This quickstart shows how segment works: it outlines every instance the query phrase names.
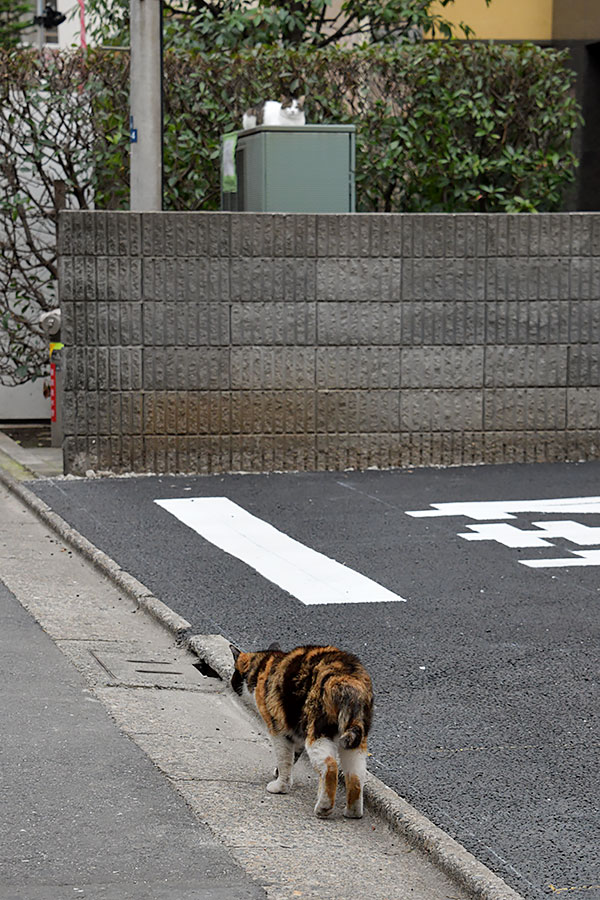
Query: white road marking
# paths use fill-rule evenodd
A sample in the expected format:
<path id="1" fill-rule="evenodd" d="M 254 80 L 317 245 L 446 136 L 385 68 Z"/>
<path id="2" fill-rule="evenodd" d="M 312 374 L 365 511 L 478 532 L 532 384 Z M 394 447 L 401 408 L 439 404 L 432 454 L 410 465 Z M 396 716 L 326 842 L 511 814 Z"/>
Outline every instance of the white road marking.
<path id="1" fill-rule="evenodd" d="M 518 513 L 567 514 L 600 514 L 600 496 L 538 500 L 492 501 L 474 501 L 431 504 L 431 509 L 407 511 L 407 515 L 414 517 L 442 517 L 461 516 L 481 521 L 487 520 L 488 524 L 466 525 L 469 531 L 457 533 L 459 537 L 469 541 L 494 541 L 510 548 L 543 547 L 554 547 L 553 539 L 560 538 L 581 546 L 600 546 L 600 527 L 593 527 L 568 519 L 533 523 L 537 531 L 520 528 L 501 522 L 489 520 L 514 519 Z M 520 564 L 533 568 L 550 568 L 594 566 L 600 566 L 600 548 L 580 551 L 571 551 L 574 557 L 549 559 L 519 560 Z"/>
<path id="2" fill-rule="evenodd" d="M 553 538 L 562 538 L 580 546 L 587 546 L 600 545 L 600 527 L 593 527 L 573 521 L 567 520 L 562 521 L 536 522 L 532 523 L 537 528 L 543 529 L 548 537 Z"/>
<path id="3" fill-rule="evenodd" d="M 403 598 L 364 576 L 291 538 L 225 497 L 181 498 L 153 501 L 219 548 L 243 561 L 269 580 L 279 586 L 306 605 L 341 603 L 406 602 Z"/>
<path id="4" fill-rule="evenodd" d="M 539 500 L 495 501 L 455 502 L 431 504 L 432 509 L 409 511 L 405 514 L 415 517 L 433 517 L 462 516 L 480 521 L 516 518 L 515 514 L 533 512 L 537 513 L 578 514 L 600 513 L 600 496 L 587 497 L 564 498 Z"/>
<path id="5" fill-rule="evenodd" d="M 505 523 L 494 523 L 490 524 L 467 525 L 471 531 L 466 533 L 459 533 L 458 536 L 469 541 L 494 541 L 502 544 L 507 547 L 514 548 L 549 547 L 554 546 L 550 541 L 544 540 L 544 536 L 540 533 L 517 528 Z"/>
<path id="6" fill-rule="evenodd" d="M 569 558 L 541 559 L 537 560 L 520 560 L 520 564 L 533 568 L 563 568 L 593 566 L 600 566 L 600 548 L 591 550 L 573 551 L 576 556 Z"/>
<path id="7" fill-rule="evenodd" d="M 555 546 L 548 538 L 561 538 L 581 546 L 589 546 L 600 545 L 600 528 L 587 526 L 583 524 L 569 520 L 562 521 L 540 522 L 533 523 L 537 531 L 523 529 L 504 523 L 498 523 L 466 525 L 471 531 L 457 535 L 469 541 L 495 541 L 511 548 L 542 547 Z"/>

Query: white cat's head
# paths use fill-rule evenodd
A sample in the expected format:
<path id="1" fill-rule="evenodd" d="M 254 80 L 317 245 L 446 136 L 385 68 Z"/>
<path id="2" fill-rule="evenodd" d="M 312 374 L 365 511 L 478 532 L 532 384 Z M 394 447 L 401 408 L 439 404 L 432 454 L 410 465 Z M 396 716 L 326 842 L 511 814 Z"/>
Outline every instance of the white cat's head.
<path id="1" fill-rule="evenodd" d="M 282 118 L 288 120 L 290 124 L 304 124 L 305 120 L 304 105 L 305 95 L 297 98 L 286 97 L 288 98 L 282 98 L 280 114 Z"/>

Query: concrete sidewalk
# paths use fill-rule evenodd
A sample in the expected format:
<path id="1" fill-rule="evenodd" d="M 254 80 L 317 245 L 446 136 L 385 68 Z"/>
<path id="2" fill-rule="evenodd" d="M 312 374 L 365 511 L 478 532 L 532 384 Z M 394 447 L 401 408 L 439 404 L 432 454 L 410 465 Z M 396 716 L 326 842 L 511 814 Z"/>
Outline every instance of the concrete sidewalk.
<path id="1" fill-rule="evenodd" d="M 42 523 L 17 497 L 0 484 L 0 674 L 5 698 L 0 714 L 3 754 L 0 900 L 63 900 L 74 896 L 94 900 L 192 900 L 215 898 L 248 898 L 342 900 L 363 896 L 373 900 L 465 900 L 469 895 L 372 812 L 360 821 L 344 820 L 340 807 L 332 821 L 317 820 L 312 813 L 315 791 L 314 774 L 300 764 L 293 793 L 287 796 L 268 795 L 264 788 L 274 766 L 266 738 L 256 718 L 240 705 L 223 682 L 199 673 L 197 657 L 178 647 L 174 637 Z"/>
<path id="2" fill-rule="evenodd" d="M 20 480 L 26 480 L 32 477 L 55 477 L 63 474 L 63 458 L 61 449 L 53 447 L 38 447 L 28 448 L 21 446 L 0 429 L 0 466 L 10 473 L 14 477 Z"/>
<path id="3" fill-rule="evenodd" d="M 0 782 L 2 817 L 0 897 L 9 900 L 65 900 L 72 897 L 101 900 L 198 900 L 265 897 L 263 889 L 248 878 L 220 841 L 199 821 L 152 764 L 146 755 L 120 732 L 77 671 L 7 589 L 0 582 L 0 675 L 3 701 L 0 707 L 0 727 L 2 735 L 2 778 Z"/>

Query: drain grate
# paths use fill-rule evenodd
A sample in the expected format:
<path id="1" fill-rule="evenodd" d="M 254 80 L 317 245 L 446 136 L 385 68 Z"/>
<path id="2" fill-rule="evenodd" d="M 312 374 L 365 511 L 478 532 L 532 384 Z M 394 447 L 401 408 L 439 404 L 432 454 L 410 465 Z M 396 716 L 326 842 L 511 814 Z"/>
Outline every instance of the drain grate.
<path id="1" fill-rule="evenodd" d="M 195 663 L 189 663 L 180 656 L 150 655 L 146 658 L 141 654 L 105 650 L 101 651 L 91 650 L 91 654 L 113 681 L 119 684 L 138 686 L 151 686 L 169 688 L 187 689 L 200 686 L 206 687 L 208 677 L 218 677 L 217 672 L 211 675 Z"/>

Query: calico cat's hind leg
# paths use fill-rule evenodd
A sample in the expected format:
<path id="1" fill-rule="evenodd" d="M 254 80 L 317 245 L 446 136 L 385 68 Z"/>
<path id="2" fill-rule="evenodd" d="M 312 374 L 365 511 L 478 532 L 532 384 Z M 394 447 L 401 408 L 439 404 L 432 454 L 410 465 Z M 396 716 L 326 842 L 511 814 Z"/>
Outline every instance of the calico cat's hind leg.
<path id="1" fill-rule="evenodd" d="M 319 781 L 317 801 L 314 810 L 316 815 L 321 818 L 326 818 L 330 816 L 334 808 L 338 777 L 338 767 L 336 757 L 336 749 L 334 744 L 330 739 L 322 737 L 309 744 L 307 740 L 306 747 L 311 764 L 319 776 Z"/>
<path id="2" fill-rule="evenodd" d="M 271 741 L 276 758 L 277 766 L 275 773 L 275 779 L 267 784 L 267 791 L 271 793 L 288 793 L 292 784 L 292 769 L 294 761 L 294 745 L 287 737 L 279 735 L 270 735 Z"/>
<path id="3" fill-rule="evenodd" d="M 345 776 L 346 804 L 344 815 L 349 818 L 361 818 L 363 814 L 363 790 L 366 774 L 366 762 L 367 754 L 366 747 L 360 747 L 355 749 L 346 749 L 340 748 L 340 763 Z"/>
<path id="4" fill-rule="evenodd" d="M 295 749 L 294 752 L 293 766 L 295 766 L 299 759 L 302 755 L 304 749 Z M 276 767 L 273 774 L 275 779 L 279 776 L 279 771 L 277 767 Z M 290 780 L 293 784 L 293 773 Z"/>

